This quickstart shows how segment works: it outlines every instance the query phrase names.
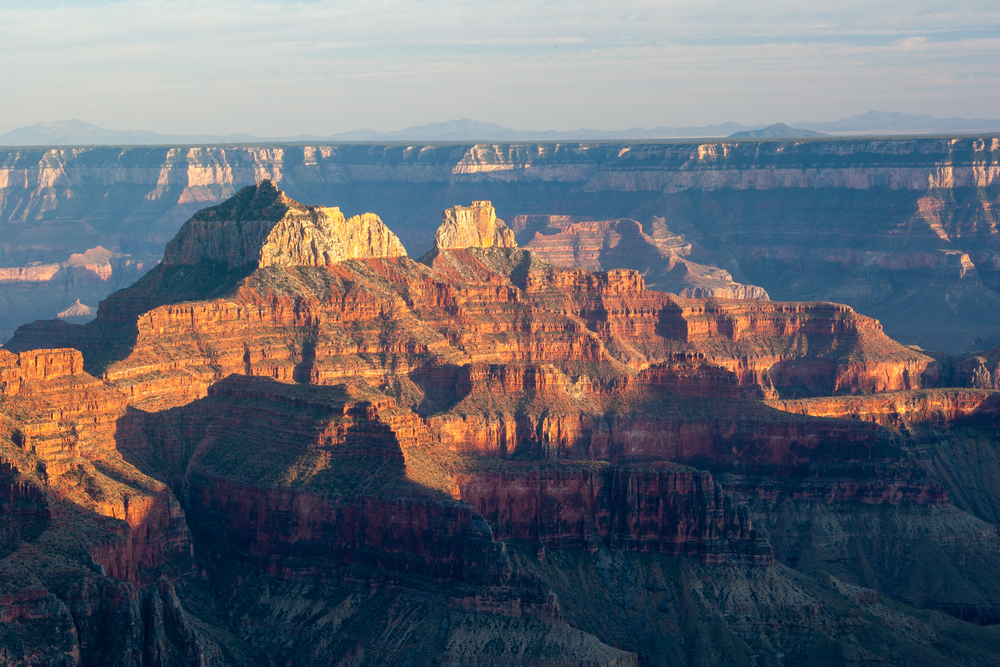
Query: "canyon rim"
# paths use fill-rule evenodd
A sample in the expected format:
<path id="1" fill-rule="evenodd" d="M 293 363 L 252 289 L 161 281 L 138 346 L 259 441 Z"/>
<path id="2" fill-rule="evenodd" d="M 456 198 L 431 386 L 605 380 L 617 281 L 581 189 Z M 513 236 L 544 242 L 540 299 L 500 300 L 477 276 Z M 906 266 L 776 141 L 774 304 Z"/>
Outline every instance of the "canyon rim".
<path id="1" fill-rule="evenodd" d="M 5 345 L 0 350 L 0 656 L 9 665 L 508 665 L 993 665 L 1000 654 L 1000 261 L 1000 137 L 986 135 L 955 138 L 725 140 L 708 142 L 14 148 L 0 150 L 0 297 Z"/>

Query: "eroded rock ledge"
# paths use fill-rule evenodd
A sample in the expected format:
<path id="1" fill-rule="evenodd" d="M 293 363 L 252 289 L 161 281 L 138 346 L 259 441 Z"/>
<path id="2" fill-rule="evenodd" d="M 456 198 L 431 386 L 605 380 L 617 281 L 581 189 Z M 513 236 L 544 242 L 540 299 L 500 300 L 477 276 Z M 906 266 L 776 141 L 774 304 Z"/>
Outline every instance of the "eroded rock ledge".
<path id="1" fill-rule="evenodd" d="M 949 493 L 886 424 L 908 411 L 929 414 L 928 423 L 955 426 L 970 416 L 996 416 L 994 392 L 939 396 L 915 391 L 937 372 L 934 359 L 888 338 L 877 321 L 835 303 L 687 299 L 648 289 L 639 271 L 620 269 L 601 272 L 556 267 L 517 247 L 486 201 L 445 212 L 438 251 L 421 263 L 397 254 L 379 226 L 361 217 L 340 224 L 263 183 L 190 220 L 167 251 L 171 259 L 134 286 L 105 300 L 93 324 L 24 327 L 14 344 L 23 351 L 43 343 L 63 349 L 0 354 L 0 456 L 0 508 L 18 507 L 22 541 L 36 543 L 31 523 L 66 531 L 59 511 L 90 511 L 83 574 L 49 610 L 27 609 L 32 600 L 55 600 L 31 580 L 0 601 L 6 619 L 20 606 L 61 628 L 76 622 L 85 654 L 98 624 L 122 614 L 146 629 L 147 665 L 169 664 L 154 651 L 162 636 L 185 637 L 178 649 L 211 653 L 211 623 L 221 623 L 234 645 L 261 647 L 273 664 L 313 664 L 289 645 L 340 658 L 358 647 L 373 651 L 403 644 L 395 622 L 407 612 L 414 642 L 472 626 L 482 642 L 472 648 L 454 633 L 433 649 L 444 665 L 636 665 L 650 643 L 607 630 L 624 617 L 604 593 L 615 571 L 642 614 L 655 608 L 674 624 L 693 606 L 661 597 L 693 567 L 709 574 L 677 593 L 693 600 L 713 577 L 728 597 L 702 603 L 724 631 L 764 637 L 770 652 L 799 650 L 799 637 L 783 637 L 772 619 L 794 617 L 810 636 L 835 626 L 843 606 L 877 604 L 880 596 L 907 592 L 873 580 L 876 593 L 822 592 L 789 572 L 800 549 L 814 559 L 821 539 L 842 540 L 827 520 L 858 516 L 856 547 L 869 564 L 889 553 L 876 539 L 873 517 L 901 517 L 899 539 L 908 550 L 937 526 L 948 535 L 949 563 L 972 554 L 996 570 L 997 530 L 948 504 Z M 143 581 L 140 574 L 189 548 L 188 521 L 200 556 L 213 567 L 221 620 L 184 626 L 188 613 L 168 585 Z M 916 600 L 921 605 L 991 619 L 975 605 L 1000 603 L 1000 589 L 957 575 L 954 596 Z M 489 637 L 510 639 L 509 627 L 520 627 L 526 648 L 515 661 Z M 348 618 L 316 640 L 314 618 Z M 610 621 L 568 630 L 582 610 Z M 873 393 L 821 403 L 802 398 L 835 392 Z M 807 519 L 815 515 L 809 545 L 792 536 Z M 399 655 L 371 654 L 366 664 L 401 664 Z M 909 636 L 881 621 L 867 620 L 885 636 Z M 645 574 L 624 571 L 619 563 L 641 558 Z M 314 603 L 303 626 L 294 618 L 304 599 Z M 601 579 L 584 595 L 591 559 Z M 739 576 L 751 581 L 745 602 L 736 599 Z M 770 608 L 757 597 L 785 587 Z M 731 622 L 733 609 L 762 615 Z M 868 643 L 872 655 L 886 656 L 885 646 Z M 552 660 L 531 653 L 544 642 Z M 26 547 L 18 566 L 33 562 Z"/>
<path id="2" fill-rule="evenodd" d="M 406 252 L 399 240 L 375 214 L 369 213 L 346 219 L 339 208 L 305 206 L 289 198 L 267 179 L 254 186 L 245 187 L 225 203 L 203 210 L 190 219 L 166 247 L 163 264 L 167 266 L 193 265 L 207 261 L 216 262 L 230 268 L 253 266 L 259 268 L 274 266 L 326 266 L 350 259 L 405 256 Z"/>
<path id="3" fill-rule="evenodd" d="M 442 222 L 435 235 L 435 250 L 445 250 L 469 248 L 516 248 L 515 236 L 512 230 L 507 227 L 503 220 L 497 218 L 495 210 L 490 201 L 473 201 L 469 207 L 461 206 L 454 206 L 444 211 Z"/>

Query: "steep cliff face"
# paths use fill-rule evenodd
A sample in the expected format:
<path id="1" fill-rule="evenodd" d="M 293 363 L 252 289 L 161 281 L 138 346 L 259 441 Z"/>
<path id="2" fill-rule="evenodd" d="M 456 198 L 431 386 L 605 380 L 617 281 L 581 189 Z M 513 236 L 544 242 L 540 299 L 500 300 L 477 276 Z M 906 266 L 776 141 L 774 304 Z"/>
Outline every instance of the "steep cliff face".
<path id="1" fill-rule="evenodd" d="M 524 538 L 552 545 L 586 545 L 591 538 L 629 547 L 698 555 L 710 562 L 769 563 L 768 547 L 753 531 L 749 516 L 741 515 L 708 474 L 673 466 L 551 465 L 547 468 L 510 466 L 504 469 L 463 460 L 442 449 L 421 420 L 369 388 L 363 401 L 349 385 L 326 389 L 291 386 L 260 378 L 233 376 L 214 385 L 206 398 L 162 416 L 136 420 L 119 443 L 127 458 L 144 467 L 159 461 L 158 476 L 175 479 L 184 487 L 194 525 L 206 540 L 239 547 L 261 560 L 321 553 L 331 562 L 360 563 L 457 581 L 498 583 L 511 577 L 501 546 L 493 539 Z"/>
<path id="2" fill-rule="evenodd" d="M 634 220 L 578 221 L 569 216 L 520 215 L 513 220 L 513 228 L 521 238 L 521 246 L 555 265 L 594 270 L 625 268 L 637 270 L 644 275 L 648 287 L 690 298 L 768 299 L 767 292 L 758 286 L 735 283 L 730 273 L 716 266 L 700 264 L 693 260 L 697 256 L 708 262 L 714 262 L 709 253 L 669 231 L 661 219 L 654 219 L 651 227 L 652 235 L 647 234 L 641 224 Z"/>
<path id="3" fill-rule="evenodd" d="M 11 466 L 27 474 L 39 475 L 49 491 L 87 510 L 126 523 L 118 530 L 127 540 L 92 550 L 92 556 L 109 574 L 135 583 L 139 567 L 154 568 L 191 549 L 183 512 L 169 488 L 124 462 L 115 446 L 118 424 L 126 409 L 126 398 L 104 383 L 84 372 L 82 355 L 75 349 L 28 352 L 14 355 L 0 349 L 0 406 L 8 438 L 2 456 Z"/>
<path id="4" fill-rule="evenodd" d="M 985 390 L 936 389 L 932 390 L 899 392 L 863 397 L 828 397 L 799 400 L 774 400 L 767 403 L 773 407 L 789 412 L 842 419 L 857 419 L 897 427 L 908 427 L 928 425 L 948 426 L 973 417 L 997 417 L 1000 413 L 1000 392 Z"/>
<path id="5" fill-rule="evenodd" d="M 190 546 L 182 512 L 175 501 L 169 502 L 171 516 L 158 515 L 157 507 L 133 485 L 139 472 L 131 468 L 133 479 L 122 481 L 128 469 L 114 471 L 114 481 L 82 470 L 76 476 L 93 496 L 108 492 L 116 484 L 133 492 L 126 521 L 114 520 L 89 510 L 62 478 L 75 476 L 67 471 L 59 479 L 39 474 L 33 460 L 12 444 L 10 425 L 0 421 L 0 510 L 4 514 L 0 542 L 0 650 L 5 664 L 27 667 L 35 665 L 71 665 L 85 667 L 113 664 L 146 667 L 156 665 L 231 664 L 212 655 L 218 644 L 204 625 L 194 623 L 180 605 L 170 583 L 165 580 L 139 588 L 140 574 L 174 557 L 189 555 Z M 7 416 L 10 405 L 1 406 Z"/>
<path id="6" fill-rule="evenodd" d="M 532 647 L 521 659 L 531 665 L 635 665 L 635 655 L 613 649 L 584 633 L 562 630 L 558 603 L 543 583 L 512 570 L 505 546 L 474 506 L 456 499 L 462 493 L 452 476 L 462 467 L 457 459 L 438 450 L 424 423 L 387 397 L 362 384 L 321 387 L 283 384 L 264 378 L 232 376 L 214 385 L 205 399 L 156 415 L 135 415 L 119 444 L 126 457 L 181 485 L 195 536 L 205 555 L 240 572 L 253 567 L 226 597 L 240 605 L 245 633 L 272 655 L 315 655 L 323 663 L 336 660 L 356 642 L 372 634 L 385 647 L 364 659 L 366 665 L 397 655 L 407 646 L 428 641 L 416 637 L 401 645 L 397 636 L 417 632 L 425 617 L 405 615 L 392 622 L 375 602 L 390 592 L 395 610 L 432 608 L 464 632 L 436 649 L 457 664 L 473 665 L 522 642 Z M 322 600 L 350 602 L 328 612 L 339 619 L 319 641 L 313 627 L 283 612 L 281 600 L 311 594 L 297 589 L 323 586 Z M 262 572 L 268 572 L 268 597 L 250 594 Z M 276 625 L 284 637 L 297 636 L 294 644 L 273 636 Z"/>
<path id="7" fill-rule="evenodd" d="M 959 386 L 965 386 L 988 390 L 1000 390 L 1000 345 L 992 349 L 963 356 L 955 361 L 954 375 L 951 379 L 953 383 Z"/>
<path id="8" fill-rule="evenodd" d="M 557 267 L 517 247 L 439 248 L 418 262 L 401 255 L 332 259 L 318 244 L 292 244 L 318 228 L 321 213 L 287 199 L 267 184 L 248 189 L 185 226 L 163 264 L 130 288 L 102 301 L 97 320 L 82 327 L 45 322 L 21 329 L 0 357 L 0 447 L 10 478 L 0 489 L 8 554 L 10 618 L 40 614 L 55 640 L 27 645 L 16 660 L 61 653 L 83 664 L 192 664 L 341 663 L 592 665 L 687 662 L 779 663 L 791 655 L 805 664 L 828 653 L 841 663 L 894 659 L 899 650 L 932 663 L 946 653 L 987 665 L 992 632 L 956 619 L 989 623 L 1000 589 L 983 574 L 999 567 L 1000 540 L 985 515 L 1000 505 L 992 490 L 970 494 L 955 482 L 956 458 L 978 446 L 946 447 L 935 429 L 990 429 L 996 418 L 991 391 L 919 391 L 925 378 L 942 377 L 943 363 L 889 339 L 876 321 L 835 303 L 684 298 L 648 289 L 640 272 Z M 33 552 L 73 565 L 60 587 L 29 572 Z M 930 574 L 921 556 L 974 565 L 947 568 L 948 590 L 911 583 Z M 935 643 L 911 647 L 926 632 L 943 632 Z M 979 457 L 987 480 L 992 460 Z M 948 504 L 955 488 L 963 509 Z"/>
<path id="9" fill-rule="evenodd" d="M 497 469 L 466 473 L 458 478 L 462 499 L 475 507 L 489 521 L 498 539 L 527 539 L 549 548 L 585 547 L 605 543 L 614 548 L 693 555 L 708 563 L 768 565 L 772 562 L 771 549 L 755 530 L 749 514 L 739 508 L 707 472 L 662 463 L 639 465 L 510 465 Z"/>
<path id="10" fill-rule="evenodd" d="M 233 372 L 326 383 L 357 374 L 381 385 L 429 364 L 504 363 L 551 363 L 573 376 L 638 371 L 679 354 L 700 354 L 707 363 L 735 373 L 740 383 L 770 397 L 782 390 L 823 393 L 848 390 L 883 391 L 920 387 L 922 373 L 933 360 L 888 339 L 875 321 L 833 304 L 772 304 L 760 301 L 685 300 L 643 289 L 641 276 L 624 270 L 598 274 L 531 264 L 530 256 L 517 250 L 441 251 L 431 267 L 405 259 L 351 261 L 339 264 L 332 270 L 273 267 L 236 281 L 227 298 L 165 305 L 189 288 L 172 289 L 184 267 L 162 267 L 132 288 L 102 303 L 97 322 L 77 329 L 45 333 L 45 341 L 92 349 L 132 328 L 135 338 L 122 342 L 125 359 L 92 365 L 141 406 L 145 400 L 175 405 L 204 395 L 209 384 Z M 36 328 L 27 328 L 6 346 L 10 349 L 31 349 Z"/>
<path id="11" fill-rule="evenodd" d="M 727 272 L 737 284 L 758 286 L 777 299 L 841 301 L 884 322 L 893 337 L 928 348 L 959 352 L 993 346 L 999 331 L 985 314 L 997 310 L 1000 272 L 993 211 L 997 202 L 997 137 L 951 139 L 834 140 L 644 144 L 540 144 L 440 146 L 339 146 L 26 149 L 6 150 L 0 160 L 0 265 L 22 272 L 33 262 L 51 264 L 98 245 L 135 256 L 155 255 L 197 208 L 223 201 L 241 187 L 269 178 L 297 199 L 379 212 L 417 256 L 429 249 L 440 210 L 456 200 L 490 199 L 505 216 L 553 213 L 597 220 L 635 219 L 650 237 L 691 245 L 696 255 L 670 268 L 681 281 L 716 280 L 713 296 L 756 296 L 760 293 L 722 294 Z M 30 298 L 13 300 L 10 329 L 39 317 L 51 317 L 78 298 L 93 304 L 120 286 L 104 285 L 94 296 L 70 293 L 66 302 L 45 312 L 30 309 Z M 690 291 L 687 296 L 710 296 L 706 291 Z"/>
<path id="12" fill-rule="evenodd" d="M 460 249 L 469 247 L 480 248 L 517 248 L 513 233 L 502 220 L 498 219 L 490 201 L 473 201 L 470 207 L 456 206 L 444 210 L 442 223 L 435 233 L 434 247 L 438 250 Z"/>
<path id="13" fill-rule="evenodd" d="M 338 208 L 307 207 L 291 200 L 266 179 L 253 187 L 248 186 L 222 205 L 204 210 L 188 221 L 166 247 L 163 262 L 165 266 L 195 265 L 202 262 L 214 262 L 231 269 L 249 265 L 256 267 L 279 266 L 326 266 L 348 259 L 405 256 L 405 251 L 394 234 L 388 230 L 378 217 L 369 213 L 346 220 Z"/>

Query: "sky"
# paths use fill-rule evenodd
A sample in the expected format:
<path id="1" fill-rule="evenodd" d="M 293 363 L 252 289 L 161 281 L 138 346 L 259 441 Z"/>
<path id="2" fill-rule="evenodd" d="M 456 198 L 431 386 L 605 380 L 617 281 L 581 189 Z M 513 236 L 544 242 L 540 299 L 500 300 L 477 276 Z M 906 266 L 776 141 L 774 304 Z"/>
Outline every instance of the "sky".
<path id="1" fill-rule="evenodd" d="M 110 129 L 186 134 L 323 135 L 363 128 L 385 131 L 467 117 L 523 130 L 620 129 L 638 127 L 703 125 L 731 121 L 747 124 L 835 120 L 874 109 L 950 117 L 1000 118 L 1000 1 L 850 0 L 835 2 L 712 0 L 620 0 L 384 1 L 234 2 L 211 0 L 155 0 L 127 2 L 37 0 L 0 2 L 0 133 L 42 121 L 78 119 Z"/>

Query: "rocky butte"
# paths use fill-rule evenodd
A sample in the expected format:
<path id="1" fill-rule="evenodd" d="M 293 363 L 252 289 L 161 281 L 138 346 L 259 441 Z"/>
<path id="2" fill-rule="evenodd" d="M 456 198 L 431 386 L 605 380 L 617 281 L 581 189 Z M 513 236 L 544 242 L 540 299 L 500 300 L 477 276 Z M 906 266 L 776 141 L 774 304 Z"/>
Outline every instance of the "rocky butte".
<path id="1" fill-rule="evenodd" d="M 221 205 L 201 212 L 190 219 L 166 247 L 162 264 L 166 267 L 212 263 L 231 269 L 249 266 L 260 268 L 275 266 L 329 266 L 350 259 L 405 256 L 406 252 L 396 236 L 386 228 L 378 216 L 369 213 L 346 219 L 339 208 L 303 206 L 279 192 L 270 181 L 262 181 L 251 198 L 245 194 Z"/>
<path id="2" fill-rule="evenodd" d="M 341 206 L 343 211 L 378 211 L 416 257 L 430 250 L 443 208 L 489 199 L 514 231 L 517 243 L 556 263 L 591 270 L 631 268 L 643 273 L 648 286 L 694 298 L 767 296 L 780 301 L 837 301 L 880 321 L 894 340 L 959 355 L 1000 345 L 1000 325 L 992 315 L 1000 306 L 1000 239 L 995 212 L 1000 201 L 1000 136 L 989 135 L 960 137 L 880 138 L 739 139 L 645 143 L 599 142 L 381 145 L 348 144 L 233 146 L 0 148 L 0 342 L 9 339 L 20 324 L 55 317 L 79 299 L 88 306 L 131 284 L 153 267 L 182 224 L 203 207 L 222 203 L 243 186 L 268 178 L 298 201 Z M 54 268 L 97 246 L 117 254 L 99 274 L 77 267 Z"/>
<path id="3" fill-rule="evenodd" d="M 686 297 L 649 289 L 639 270 L 566 267 L 522 247 L 486 199 L 446 210 L 432 250 L 415 261 L 378 217 L 298 204 L 266 179 L 193 216 L 167 245 L 164 260 L 130 287 L 108 296 L 87 325 L 45 320 L 21 327 L 0 353 L 0 651 L 10 665 L 527 665 L 993 664 L 1000 649 L 1000 521 L 999 394 L 991 383 L 996 353 L 933 357 L 888 338 L 878 321 L 837 303 Z"/>
<path id="4" fill-rule="evenodd" d="M 654 217 L 649 226 L 651 234 L 647 234 L 642 225 L 634 219 L 606 220 L 575 219 L 571 216 L 543 215 L 520 215 L 515 218 L 514 227 L 525 242 L 525 248 L 554 264 L 596 270 L 604 268 L 631 268 L 642 274 L 651 288 L 693 298 L 768 299 L 768 294 L 762 287 L 737 283 L 729 272 L 716 266 L 709 253 L 668 229 L 663 219 Z M 694 258 L 701 259 L 705 264 L 695 263 Z"/>
<path id="5" fill-rule="evenodd" d="M 470 207 L 458 206 L 451 207 L 444 212 L 442 223 L 435 234 L 435 250 L 461 249 L 470 247 L 483 248 L 517 248 L 513 233 L 504 222 L 496 217 L 495 210 L 490 201 L 473 201 Z"/>

